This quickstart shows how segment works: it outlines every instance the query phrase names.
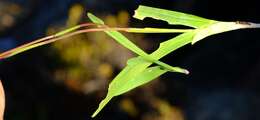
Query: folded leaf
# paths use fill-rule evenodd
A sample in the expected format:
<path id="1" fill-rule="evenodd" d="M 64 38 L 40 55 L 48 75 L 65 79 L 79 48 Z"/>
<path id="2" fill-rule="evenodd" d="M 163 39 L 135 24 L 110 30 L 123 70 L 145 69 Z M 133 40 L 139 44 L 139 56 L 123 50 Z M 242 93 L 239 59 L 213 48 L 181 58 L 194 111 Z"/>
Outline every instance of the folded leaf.
<path id="1" fill-rule="evenodd" d="M 145 70 L 136 76 L 135 77 L 129 76 L 133 79 L 127 80 L 123 79 L 120 80 L 124 83 L 122 83 L 118 84 L 117 82 L 114 82 L 114 84 L 111 84 L 106 97 L 105 99 L 101 101 L 98 108 L 94 113 L 92 116 L 93 117 L 95 117 L 105 106 L 113 97 L 120 95 L 129 91 L 137 87 L 145 84 L 158 77 L 168 71 L 163 69 L 162 68 L 161 70 L 159 66 L 155 66 L 157 67 L 153 67 L 145 69 Z M 117 83 L 116 87 L 115 88 L 115 83 L 116 85 Z M 123 80 L 125 81 L 123 82 L 122 80 Z M 134 69 L 129 69 L 132 70 Z M 124 77 L 126 77 L 125 75 Z"/>
<path id="2" fill-rule="evenodd" d="M 192 45 L 193 44 L 199 41 L 200 40 L 212 35 L 221 33 L 234 30 L 248 28 L 252 28 L 253 26 L 252 27 L 253 23 L 251 26 L 251 23 L 243 24 L 245 23 L 233 22 L 216 22 L 216 23 L 209 25 L 206 26 L 202 28 L 198 28 L 200 29 L 196 30 L 196 34 L 193 39 L 192 41 Z"/>

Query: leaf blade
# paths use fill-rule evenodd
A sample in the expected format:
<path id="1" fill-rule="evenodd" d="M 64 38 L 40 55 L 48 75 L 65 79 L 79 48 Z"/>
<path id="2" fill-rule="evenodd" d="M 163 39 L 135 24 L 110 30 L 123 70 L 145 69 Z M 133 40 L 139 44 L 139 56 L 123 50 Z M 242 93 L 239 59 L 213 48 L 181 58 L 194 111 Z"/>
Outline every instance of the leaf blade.
<path id="1" fill-rule="evenodd" d="M 156 66 L 154 67 L 150 67 L 146 69 L 132 79 L 128 81 L 127 81 L 122 85 L 120 89 L 117 89 L 115 96 L 117 96 L 125 93 L 131 90 L 133 90 L 133 89 L 143 85 L 153 80 L 158 77 L 167 72 L 167 70 L 163 69 L 160 68 L 160 66 Z"/>
<path id="2" fill-rule="evenodd" d="M 214 23 L 215 21 L 189 14 L 173 11 L 157 8 L 140 5 L 135 12 L 134 16 L 132 17 L 142 20 L 147 17 L 150 17 L 156 19 L 162 20 L 168 22 L 169 24 L 176 25 L 183 25 L 192 27 L 197 28 L 201 27 L 205 25 Z"/>

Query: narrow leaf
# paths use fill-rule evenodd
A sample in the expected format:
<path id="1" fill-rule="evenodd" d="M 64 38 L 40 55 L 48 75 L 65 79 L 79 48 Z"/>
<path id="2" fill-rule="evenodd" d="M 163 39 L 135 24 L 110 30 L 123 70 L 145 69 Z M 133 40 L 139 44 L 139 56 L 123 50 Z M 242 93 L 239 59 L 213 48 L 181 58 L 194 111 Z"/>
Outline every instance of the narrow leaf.
<path id="1" fill-rule="evenodd" d="M 98 18 L 94 15 L 90 13 L 87 14 L 87 15 L 90 20 L 95 23 L 98 24 L 104 25 L 105 24 L 104 21 Z"/>
<path id="2" fill-rule="evenodd" d="M 162 20 L 168 22 L 169 24 L 176 25 L 183 25 L 192 27 L 197 28 L 214 23 L 215 21 L 192 15 L 184 13 L 173 11 L 157 8 L 145 6 L 140 5 L 136 11 L 133 17 L 137 18 L 138 19 L 142 20 L 147 17 L 151 17 L 152 18 Z"/>
<path id="3" fill-rule="evenodd" d="M 164 69 L 160 69 L 160 67 L 158 66 L 145 69 L 146 67 L 149 63 L 138 65 L 136 64 L 140 64 L 141 59 L 139 58 L 134 58 L 130 60 L 136 61 L 140 61 L 136 63 L 134 62 L 130 62 L 130 66 L 129 64 L 122 72 L 121 70 L 120 74 L 110 83 L 107 95 L 105 99 L 101 101 L 98 108 L 91 117 L 95 117 L 105 106 L 113 97 L 120 95 L 129 91 L 135 88 L 145 84 L 153 80 L 168 71 Z"/>
<path id="4" fill-rule="evenodd" d="M 105 31 L 107 34 L 113 38 L 119 43 L 125 47 L 139 55 L 144 56 L 148 55 L 141 49 L 132 42 L 125 37 L 120 33 L 116 31 Z M 104 22 L 103 21 L 92 14 L 90 13 L 88 13 L 88 17 L 92 20 L 91 21 L 95 23 L 104 25 Z"/>
<path id="5" fill-rule="evenodd" d="M 191 43 L 193 38 L 196 33 L 195 31 L 190 31 L 192 32 L 187 32 L 177 36 L 176 37 L 169 40 L 165 41 L 161 43 L 160 44 L 159 48 L 151 54 L 152 57 L 156 59 L 160 59 L 168 54 L 181 47 L 187 44 Z"/>

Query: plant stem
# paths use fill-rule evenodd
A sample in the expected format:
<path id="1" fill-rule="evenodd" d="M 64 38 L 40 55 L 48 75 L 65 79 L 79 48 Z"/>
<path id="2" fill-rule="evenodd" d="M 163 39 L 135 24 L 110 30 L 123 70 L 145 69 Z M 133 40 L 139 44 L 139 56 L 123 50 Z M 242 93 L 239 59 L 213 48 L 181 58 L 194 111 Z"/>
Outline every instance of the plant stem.
<path id="1" fill-rule="evenodd" d="M 76 35 L 84 33 L 92 32 L 107 31 L 118 31 L 136 33 L 174 33 L 187 32 L 191 30 L 192 29 L 172 29 L 154 28 L 112 28 L 101 26 L 103 27 L 98 28 L 94 28 L 79 30 L 77 30 L 78 29 L 89 26 L 98 25 L 96 24 L 90 23 L 88 24 L 84 24 L 73 27 L 57 33 L 53 35 L 48 36 L 40 39 L 35 40 L 26 44 L 22 45 L 7 51 L 0 54 L 0 60 L 6 58 L 10 57 L 23 52 L 39 46 L 45 45 L 56 41 L 70 37 Z M 146 30 L 148 31 L 143 31 Z M 76 29 L 77 31 L 75 31 Z M 73 32 L 74 31 L 76 32 Z M 159 32 L 156 32 L 157 31 Z"/>

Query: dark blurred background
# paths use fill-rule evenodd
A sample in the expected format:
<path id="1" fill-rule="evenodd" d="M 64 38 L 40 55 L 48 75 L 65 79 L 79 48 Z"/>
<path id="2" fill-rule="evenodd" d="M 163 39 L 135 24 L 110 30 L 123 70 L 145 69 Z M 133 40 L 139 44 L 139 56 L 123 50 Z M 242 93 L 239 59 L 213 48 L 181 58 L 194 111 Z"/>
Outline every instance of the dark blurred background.
<path id="1" fill-rule="evenodd" d="M 242 30 L 229 32 L 209 37 L 193 46 L 188 45 L 163 58 L 164 62 L 189 69 L 191 74 L 187 76 L 179 74 L 167 73 L 159 79 L 119 97 L 114 98 L 95 119 L 114 120 L 260 120 L 260 106 L 259 83 L 260 75 L 260 31 L 256 29 Z M 103 33 L 99 32 L 79 35 L 25 52 L 16 56 L 0 61 L 0 74 L 6 93 L 6 105 L 5 120 L 88 120 L 106 93 L 109 81 L 124 67 L 127 59 L 135 55 L 123 48 Z M 155 0 L 130 0 L 126 1 L 120 0 L 0 0 L 0 51 L 2 52 L 20 45 L 81 23 L 88 22 L 86 13 L 91 12 L 105 20 L 110 26 L 129 27 L 173 27 L 162 21 L 147 19 L 140 21 L 132 18 L 134 11 L 140 4 L 194 14 L 203 17 L 224 21 L 234 21 L 239 20 L 255 22 L 260 22 L 259 3 L 255 0 L 240 1 L 236 0 L 225 1 L 219 0 L 165 0 L 161 1 Z M 171 34 L 125 34 L 148 52 L 155 50 L 161 42 L 176 36 Z"/>

